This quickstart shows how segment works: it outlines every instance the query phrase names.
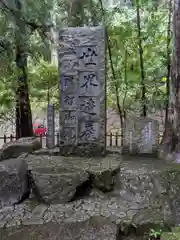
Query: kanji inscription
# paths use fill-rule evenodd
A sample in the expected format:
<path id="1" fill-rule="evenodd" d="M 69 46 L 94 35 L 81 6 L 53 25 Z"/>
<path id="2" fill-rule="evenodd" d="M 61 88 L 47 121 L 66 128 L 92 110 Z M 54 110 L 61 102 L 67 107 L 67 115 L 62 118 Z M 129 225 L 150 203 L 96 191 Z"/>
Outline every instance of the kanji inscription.
<path id="1" fill-rule="evenodd" d="M 63 108 L 69 109 L 74 108 L 76 108 L 76 95 L 71 94 L 67 94 L 67 95 L 62 93 L 62 104 Z"/>
<path id="2" fill-rule="evenodd" d="M 106 146 L 106 139 L 105 135 L 106 127 L 106 112 L 105 89 L 106 84 L 105 81 L 105 57 L 106 53 L 105 44 L 105 29 L 102 27 L 82 27 L 62 29 L 59 36 L 59 55 L 60 77 L 60 121 L 61 129 L 60 150 L 62 154 L 72 150 L 76 153 L 76 149 L 80 155 L 87 153 L 91 155 L 92 151 L 97 155 L 101 155 L 104 154 Z M 86 152 L 82 150 L 86 145 Z M 95 147 L 91 147 L 93 143 Z"/>
<path id="3" fill-rule="evenodd" d="M 71 58 L 73 57 L 69 56 L 68 57 L 63 59 L 63 62 L 62 60 L 60 65 L 61 67 L 61 71 L 64 73 L 68 73 L 68 71 L 71 71 L 76 68 L 78 64 L 77 59 Z"/>
<path id="4" fill-rule="evenodd" d="M 98 80 L 97 74 L 96 72 L 92 72 L 84 71 L 86 72 L 81 72 L 80 75 L 80 79 L 79 88 L 80 94 L 85 95 L 87 95 L 98 96 L 100 92 L 100 84 Z"/>
<path id="5" fill-rule="evenodd" d="M 67 127 L 63 128 L 63 129 L 61 133 L 61 139 L 64 141 L 69 143 L 72 142 L 76 141 L 76 128 L 70 127 Z"/>
<path id="6" fill-rule="evenodd" d="M 79 62 L 79 66 L 87 69 L 89 67 L 97 67 L 98 63 L 99 56 L 98 51 L 98 47 L 96 46 L 82 46 L 77 49 L 78 58 Z"/>
<path id="7" fill-rule="evenodd" d="M 98 137 L 98 127 L 99 129 L 98 123 L 90 121 L 85 121 L 87 122 L 82 122 L 80 127 L 79 136 L 80 141 L 92 141 L 97 139 Z"/>
<path id="8" fill-rule="evenodd" d="M 80 96 L 79 99 L 79 107 L 82 112 L 89 114 L 97 115 L 99 111 L 99 103 L 95 97 L 88 97 Z"/>
<path id="9" fill-rule="evenodd" d="M 66 91 L 70 92 L 69 91 L 73 92 L 77 86 L 76 87 L 77 83 L 76 80 L 75 75 L 63 75 L 62 73 L 61 78 L 61 89 L 62 91 Z"/>
<path id="10" fill-rule="evenodd" d="M 76 115 L 76 111 L 66 110 L 67 111 L 63 111 L 61 115 L 61 122 L 64 124 L 72 125 L 76 125 L 77 118 Z"/>

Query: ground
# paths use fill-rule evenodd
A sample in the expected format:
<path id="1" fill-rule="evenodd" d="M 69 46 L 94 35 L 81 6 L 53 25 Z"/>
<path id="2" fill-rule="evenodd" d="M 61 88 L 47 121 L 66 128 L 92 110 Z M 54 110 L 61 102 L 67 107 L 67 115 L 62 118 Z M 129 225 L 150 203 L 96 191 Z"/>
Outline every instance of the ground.
<path id="1" fill-rule="evenodd" d="M 59 189 L 52 188 L 52 193 L 48 190 L 42 193 L 44 197 L 54 196 L 50 200 L 55 199 L 56 203 L 41 204 L 37 202 L 33 196 L 29 199 L 18 205 L 10 207 L 3 207 L 0 212 L 1 239 L 17 240 L 26 240 L 26 237 L 30 236 L 34 239 L 40 240 L 41 238 L 46 240 L 57 239 L 61 236 L 63 240 L 78 239 L 82 239 L 117 240 L 121 239 L 128 240 L 136 240 L 145 239 L 144 236 L 150 229 L 157 226 L 169 230 L 171 226 L 179 221 L 178 214 L 180 205 L 179 200 L 179 191 L 180 169 L 177 164 L 169 165 L 157 159 L 131 157 L 129 158 L 116 154 L 112 154 L 102 158 L 78 158 L 42 155 L 30 155 L 26 156 L 26 161 L 30 170 L 36 174 L 37 181 L 40 187 L 47 182 L 47 186 L 49 186 L 49 177 L 54 177 L 50 184 L 57 184 L 58 179 L 66 179 L 63 185 L 59 185 Z M 84 171 L 91 175 L 91 188 L 86 192 L 67 202 L 59 203 L 56 195 L 60 192 L 66 195 L 72 192 L 72 187 L 75 181 L 68 181 L 64 176 L 69 176 L 67 170 L 68 165 L 70 173 L 75 167 L 79 171 Z M 68 193 L 60 190 L 61 189 L 66 189 L 68 185 Z M 44 228 L 48 237 L 44 237 Z M 5 166 L 2 161 L 0 167 Z M 110 187 L 104 189 L 105 184 Z M 63 169 L 66 169 L 62 176 Z M 109 179 L 108 184 L 105 180 Z M 73 229 L 76 229 L 75 233 Z"/>

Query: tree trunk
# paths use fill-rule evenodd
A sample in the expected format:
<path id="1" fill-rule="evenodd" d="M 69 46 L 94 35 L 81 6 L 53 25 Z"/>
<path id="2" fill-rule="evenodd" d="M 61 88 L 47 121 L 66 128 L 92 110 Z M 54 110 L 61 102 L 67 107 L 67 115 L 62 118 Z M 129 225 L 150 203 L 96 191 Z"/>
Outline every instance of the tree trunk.
<path id="1" fill-rule="evenodd" d="M 57 41 L 58 38 L 56 28 L 56 12 L 57 4 L 57 0 L 53 0 L 53 4 L 52 9 L 50 13 L 52 24 L 53 22 L 53 26 L 50 29 L 51 40 L 50 41 L 51 57 L 51 63 L 56 66 L 58 66 L 58 60 Z"/>
<path id="2" fill-rule="evenodd" d="M 26 27 L 24 23 L 20 20 L 21 18 L 22 5 L 20 0 L 15 1 L 17 12 L 18 10 L 19 16 L 15 17 L 16 29 L 15 38 L 16 36 L 16 58 L 17 76 L 16 97 L 16 138 L 32 136 L 33 135 L 32 122 L 32 117 L 30 105 L 28 88 L 27 77 L 27 50 Z"/>
<path id="3" fill-rule="evenodd" d="M 171 67 L 171 77 L 169 87 L 170 87 L 169 98 L 169 106 L 168 117 L 165 124 L 166 127 L 163 138 L 160 148 L 159 153 L 159 157 L 163 159 L 168 160 L 174 161 L 180 163 L 180 2 L 179 0 L 175 0 L 174 2 L 173 15 L 173 53 Z"/>
<path id="4" fill-rule="evenodd" d="M 142 107 L 141 116 L 142 116 L 146 117 L 147 113 L 146 98 L 146 93 L 145 78 L 144 65 L 143 52 L 141 31 L 141 26 L 140 11 L 139 0 L 136 0 L 136 6 L 137 18 L 137 22 L 138 38 L 138 44 L 139 52 L 140 68 L 141 83 L 141 87 L 142 97 L 141 95 Z"/>
<path id="5" fill-rule="evenodd" d="M 86 0 L 70 0 L 69 3 L 68 20 L 68 26 L 71 27 L 80 27 L 84 26 L 84 19 L 85 17 L 84 6 L 86 2 Z"/>
<path id="6" fill-rule="evenodd" d="M 172 4 L 172 0 L 169 0 L 169 14 L 168 18 L 167 33 L 167 47 L 166 45 L 167 49 L 167 69 L 166 86 L 166 95 L 167 93 L 166 103 L 165 120 L 166 123 L 168 119 L 169 100 L 169 93 L 170 93 L 169 89 L 169 85 L 171 70 L 171 53 L 170 49 L 171 35 L 171 20 Z"/>

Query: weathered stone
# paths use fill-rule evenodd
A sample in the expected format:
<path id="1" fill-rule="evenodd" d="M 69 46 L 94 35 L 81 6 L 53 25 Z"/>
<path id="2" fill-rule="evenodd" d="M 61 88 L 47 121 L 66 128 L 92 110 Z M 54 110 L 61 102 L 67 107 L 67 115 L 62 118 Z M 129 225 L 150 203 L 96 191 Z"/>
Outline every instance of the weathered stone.
<path id="1" fill-rule="evenodd" d="M 108 156 L 104 158 L 89 158 L 50 156 L 42 156 L 28 155 L 25 160 L 29 165 L 29 169 L 32 171 L 34 178 L 38 184 L 42 194 L 49 201 L 55 203 L 64 202 L 63 204 L 37 205 L 30 198 L 27 202 L 33 206 L 22 204 L 14 208 L 2 209 L 0 212 L 0 227 L 7 227 L 11 231 L 9 227 L 22 225 L 21 231 L 23 236 L 24 225 L 28 225 L 31 228 L 37 226 L 36 231 L 42 231 L 39 227 L 42 223 L 50 225 L 57 224 L 67 226 L 89 222 L 92 217 L 107 219 L 117 225 L 121 232 L 123 240 L 133 239 L 140 240 L 142 235 L 148 232 L 150 228 L 159 227 L 157 228 L 167 229 L 175 224 L 179 224 L 178 216 L 180 203 L 179 199 L 180 185 L 180 168 L 178 164 L 166 164 L 160 160 L 152 159 L 119 157 L 120 159 L 114 156 Z M 92 189 L 86 197 L 82 196 L 77 200 L 68 203 L 61 198 L 63 198 L 71 200 L 74 196 L 75 191 L 79 188 L 79 178 L 84 184 L 89 178 L 90 174 L 93 185 L 96 189 Z M 97 189 L 105 188 L 106 184 L 106 175 L 111 178 L 114 172 L 115 175 L 114 180 L 114 190 L 107 193 L 106 191 L 111 189 L 105 189 L 106 194 Z M 137 236 L 132 231 L 135 227 Z M 109 179 L 107 185 L 111 186 Z M 74 182 L 77 182 L 76 187 L 74 187 Z M 93 176 L 95 180 L 93 184 Z M 5 163 L 11 160 L 0 163 Z M 39 184 L 38 181 L 43 184 Z"/>
<path id="2" fill-rule="evenodd" d="M 2 161 L 0 164 L 0 207 L 5 206 L 12 205 L 20 200 L 24 193 L 28 192 L 27 177 L 27 164 L 25 160 L 19 159 L 15 161 L 14 160 L 10 160 Z"/>
<path id="3" fill-rule="evenodd" d="M 139 118 L 127 119 L 125 123 L 124 134 L 124 140 L 123 153 L 128 153 L 133 155 L 137 154 L 142 155 L 147 155 L 156 156 L 157 154 L 159 143 L 159 127 L 158 122 L 152 119 L 148 118 L 141 117 Z"/>
<path id="4" fill-rule="evenodd" d="M 180 173 L 179 168 L 175 166 L 165 164 L 160 161 L 154 162 L 154 160 L 149 159 L 146 162 L 141 159 L 136 159 L 134 156 L 133 161 L 126 161 L 121 163 L 121 169 L 113 192 L 108 195 L 122 199 L 128 203 L 132 203 L 135 213 L 133 216 L 133 223 L 139 226 L 143 226 L 145 223 L 148 227 L 156 223 L 160 225 L 162 224 L 171 226 L 172 225 L 179 222 L 178 218 L 180 206 L 179 195 L 180 188 L 179 185 L 180 177 Z M 131 215 L 129 219 L 132 219 Z"/>
<path id="5" fill-rule="evenodd" d="M 37 138 L 33 137 L 28 137 L 26 138 L 21 138 L 17 140 L 7 143 L 5 143 L 1 149 L 0 154 L 0 159 L 1 161 L 7 159 L 11 158 L 15 158 L 19 157 L 22 153 L 32 153 L 32 152 L 41 148 L 41 144 L 39 140 Z"/>
<path id="6" fill-rule="evenodd" d="M 37 156 L 29 155 L 27 159 L 29 166 L 29 168 L 35 171 L 36 168 L 46 168 L 46 166 L 52 167 L 53 169 L 57 168 L 59 172 L 63 173 L 63 171 L 70 174 L 71 176 L 71 171 L 79 169 L 78 171 L 82 172 L 86 172 L 90 175 L 90 179 L 94 187 L 102 191 L 106 192 L 112 190 L 115 183 L 115 179 L 117 174 L 120 170 L 120 166 L 121 162 L 116 156 L 110 155 L 107 156 L 103 158 L 104 157 L 96 158 L 87 158 L 73 157 L 51 156 Z M 37 177 L 38 179 L 38 175 L 37 173 Z"/>
<path id="7" fill-rule="evenodd" d="M 60 165 L 59 163 L 59 166 L 53 168 L 51 167 L 37 168 L 32 170 L 32 174 L 41 196 L 47 203 L 60 203 L 69 202 L 75 196 L 77 188 L 79 187 L 89 179 L 89 174 L 86 172 L 77 168 L 73 167 L 69 168 L 65 165 Z"/>
<path id="8" fill-rule="evenodd" d="M 91 144 L 85 143 L 87 144 L 79 144 L 72 147 L 72 145 L 66 145 L 60 148 L 60 154 L 63 156 L 72 156 L 86 157 L 90 157 L 99 155 L 104 156 L 106 155 L 106 152 L 104 150 L 104 145 L 97 143 L 89 143 Z"/>
<path id="9" fill-rule="evenodd" d="M 114 189 L 115 182 L 116 178 L 116 174 L 120 171 L 120 167 L 118 165 L 117 168 L 113 169 L 111 169 L 111 168 L 107 170 L 101 171 L 98 172 L 89 170 L 90 174 L 91 172 L 92 179 L 92 183 L 94 187 L 104 192 L 108 192 Z"/>
<path id="10" fill-rule="evenodd" d="M 33 239 L 44 240 L 44 239 L 48 240 L 57 239 L 70 240 L 74 239 L 83 240 L 88 240 L 92 239 L 99 240 L 116 240 L 117 226 L 108 220 L 101 217 L 93 217 L 87 220 L 74 223 L 71 222 L 67 223 L 63 223 L 51 222 L 43 224 L 32 225 L 20 227 L 13 227 L 5 229 L 0 230 L 1 239 L 6 240 L 24 240 Z"/>
<path id="11" fill-rule="evenodd" d="M 106 72 L 105 65 L 105 29 L 101 26 L 96 27 L 83 27 L 62 29 L 59 35 L 59 62 L 61 75 L 60 80 L 61 85 L 60 92 L 61 97 L 60 99 L 61 103 L 60 124 L 62 128 L 60 132 L 60 144 L 61 154 L 66 156 L 72 154 L 83 156 L 88 156 L 97 155 L 95 156 L 105 155 L 106 149 L 106 138 L 105 134 L 106 130 L 106 112 L 105 89 L 105 70 Z"/>

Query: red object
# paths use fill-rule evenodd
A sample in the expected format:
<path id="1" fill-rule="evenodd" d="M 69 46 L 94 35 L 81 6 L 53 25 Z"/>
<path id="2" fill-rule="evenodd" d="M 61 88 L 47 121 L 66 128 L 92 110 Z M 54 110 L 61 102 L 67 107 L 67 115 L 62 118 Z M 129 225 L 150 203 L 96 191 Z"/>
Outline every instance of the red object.
<path id="1" fill-rule="evenodd" d="M 45 136 L 47 131 L 47 127 L 46 129 L 45 126 L 41 124 L 33 124 L 33 131 L 34 135 L 39 136 Z"/>

